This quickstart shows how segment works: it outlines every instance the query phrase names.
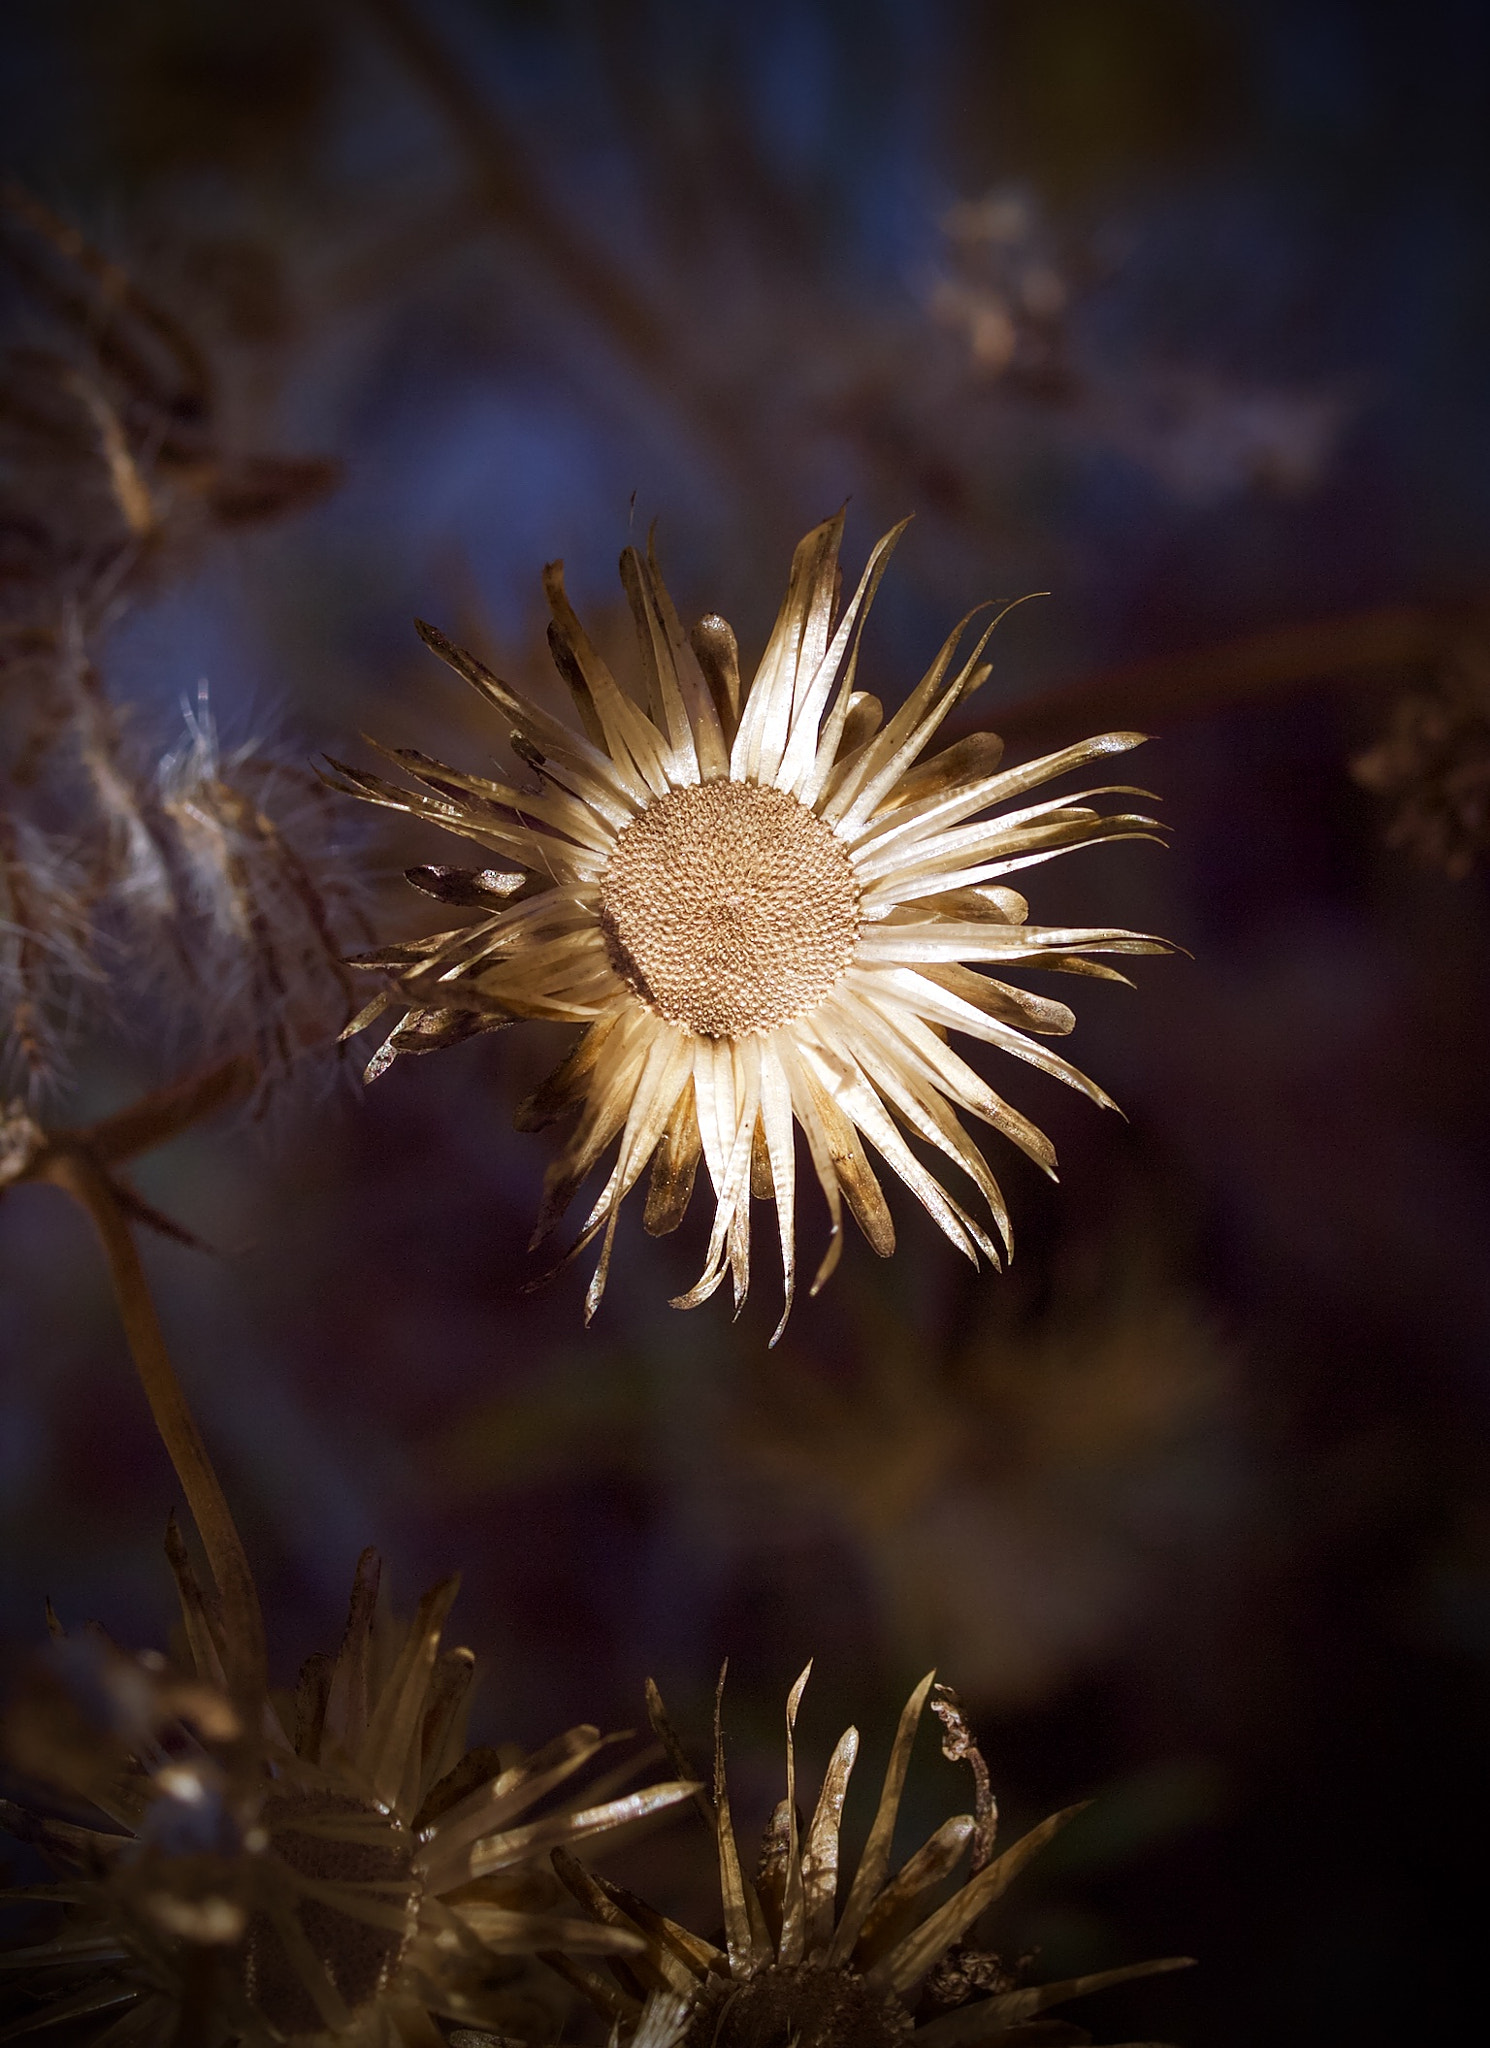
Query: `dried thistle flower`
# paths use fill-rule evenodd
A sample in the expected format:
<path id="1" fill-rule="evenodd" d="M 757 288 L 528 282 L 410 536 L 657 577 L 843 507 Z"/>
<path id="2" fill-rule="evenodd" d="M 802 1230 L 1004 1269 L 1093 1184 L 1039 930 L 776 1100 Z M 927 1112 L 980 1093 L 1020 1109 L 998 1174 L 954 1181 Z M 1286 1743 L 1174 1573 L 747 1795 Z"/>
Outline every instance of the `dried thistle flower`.
<path id="1" fill-rule="evenodd" d="M 1353 780 L 1387 800 L 1392 812 L 1386 835 L 1387 845 L 1405 849 L 1423 864 L 1462 880 L 1490 847 L 1490 650 L 1481 639 L 1464 643 L 1443 668 L 1429 691 L 1405 694 L 1393 705 L 1384 737 L 1350 763 Z"/>
<path id="2" fill-rule="evenodd" d="M 227 381 L 194 335 L 120 266 L 21 188 L 0 183 L 0 296 L 19 337 L 0 357 L 0 1057 L 33 1101 L 64 1078 L 70 1042 L 84 1027 L 127 1019 L 192 1059 L 249 1051 L 267 1078 L 283 1072 L 308 1045 L 332 1043 L 350 1008 L 340 955 L 352 941 L 350 868 L 339 858 L 320 787 L 305 771 L 276 764 L 261 746 L 222 750 L 204 705 L 182 746 L 154 756 L 110 693 L 101 666 L 108 631 L 128 601 L 189 562 L 200 539 L 216 529 L 282 514 L 324 493 L 335 473 L 325 462 L 231 454 Z"/>
<path id="3" fill-rule="evenodd" d="M 204 688 L 186 716 L 186 737 L 159 762 L 156 792 L 161 823 L 159 842 L 170 876 L 171 954 L 191 987 L 174 1007 L 187 1023 L 199 1056 L 250 1050 L 262 1076 L 285 1075 L 304 1052 L 331 1044 L 352 1011 L 351 978 L 342 958 L 345 937 L 363 925 L 359 887 L 325 787 L 313 773 L 256 740 L 225 749 Z"/>
<path id="4" fill-rule="evenodd" d="M 612 1964 L 613 1982 L 586 1966 L 569 1963 L 568 1974 L 615 2023 L 621 2040 L 639 2048 L 643 1995 L 660 1988 L 690 2001 L 684 2048 L 897 2048 L 950 2048 L 1089 2038 L 1075 2028 L 1031 2036 L 1024 2022 L 1060 2003 L 1132 1978 L 1185 1967 L 1190 1959 L 1168 1958 L 1043 1985 L 1025 1985 L 997 1956 L 965 1946 L 964 1938 L 1031 1859 L 1081 1808 L 1055 1814 L 996 1857 L 992 1853 L 997 1817 L 981 1768 L 974 1771 L 978 1812 L 952 1816 L 891 1876 L 893 1837 L 916 1729 L 934 1685 L 930 1674 L 916 1687 L 902 1713 L 871 1829 L 845 1900 L 839 1901 L 840 1823 L 859 1738 L 852 1727 L 838 1740 L 806 1831 L 799 1814 L 794 1747 L 795 1723 L 811 1665 L 791 1688 L 786 1707 L 786 1794 L 767 1824 L 754 1880 L 743 1871 L 729 1804 L 721 1724 L 723 1673 L 715 1700 L 714 1802 L 701 1801 L 717 1838 L 725 1947 L 700 1937 L 558 1850 L 553 1861 L 573 1893 L 601 1924 L 644 1936 L 645 1949 Z M 944 1755 L 983 1765 L 954 1695 L 940 1687 L 937 1709 L 947 1726 Z M 647 1688 L 654 1726 L 677 1763 L 682 1753 L 655 1686 Z M 937 1899 L 970 1850 L 970 1872 L 950 1895 Z"/>
<path id="5" fill-rule="evenodd" d="M 833 1228 L 814 1292 L 838 1261 L 844 1201 L 879 1254 L 894 1249 L 890 1213 L 861 1141 L 867 1138 L 967 1257 L 1000 1261 L 996 1243 L 909 1150 L 895 1119 L 958 1165 L 982 1194 L 1005 1252 L 1012 1242 L 1003 1195 L 956 1112 L 971 1111 L 1052 1171 L 1050 1142 L 948 1046 L 950 1029 L 995 1045 L 1107 1104 L 1106 1094 L 1032 1036 L 1070 1031 L 1071 1010 L 968 968 L 967 961 L 1123 978 L 1089 956 L 1166 951 L 1165 942 L 1124 930 L 1032 926 L 1006 875 L 1085 842 L 1154 834 L 1152 819 L 1061 797 L 966 823 L 1064 772 L 1140 743 L 1138 733 L 1109 733 L 1000 775 L 998 737 L 977 733 L 914 768 L 939 725 L 990 672 L 982 657 L 992 625 L 958 663 L 961 623 L 902 708 L 882 728 L 880 703 L 854 688 L 859 628 L 900 527 L 877 545 L 855 594 L 835 621 L 842 514 L 813 529 L 796 548 L 787 596 L 754 680 L 742 688 L 733 632 L 707 616 L 686 641 L 654 558 L 627 549 L 620 567 L 639 633 L 646 688 L 623 691 L 589 641 L 565 596 L 560 563 L 547 570 L 551 648 L 584 725 L 577 734 L 427 626 L 422 636 L 510 722 L 514 750 L 538 778 L 533 792 L 449 768 L 411 749 L 385 750 L 422 788 L 415 792 L 337 762 L 337 787 L 472 838 L 518 870 L 411 869 L 408 879 L 440 900 L 484 913 L 476 923 L 363 957 L 392 980 L 405 1015 L 369 1068 L 370 1079 L 401 1052 L 432 1050 L 523 1016 L 584 1027 L 573 1053 L 517 1114 L 527 1130 L 578 1110 L 579 1127 L 550 1173 L 536 1236 L 544 1237 L 612 1144 L 620 1152 L 575 1247 L 605 1233 L 586 1313 L 602 1298 L 621 1200 L 652 1161 L 647 1228 L 667 1233 L 681 1221 L 702 1155 L 715 1193 L 715 1218 L 701 1280 L 674 1305 L 697 1305 L 731 1272 L 737 1308 L 748 1291 L 751 1195 L 776 1202 L 788 1313 L 794 1288 L 795 1122 L 802 1126 Z M 384 992 L 355 1021 L 366 1026 L 395 998 Z"/>
<path id="6" fill-rule="evenodd" d="M 60 1906 L 65 1922 L 53 1939 L 0 1959 L 30 2008 L 5 2038 L 76 2022 L 88 2040 L 250 2048 L 313 2042 L 359 2048 L 434 2048 L 436 2020 L 548 2039 L 554 2022 L 531 1963 L 537 1951 L 628 1952 L 642 1941 L 555 1910 L 565 1896 L 540 1862 L 545 1851 L 608 1831 L 685 1799 L 697 1787 L 670 1782 L 613 1798 L 615 1775 L 583 1805 L 558 1793 L 608 1745 L 595 1728 L 579 1727 L 516 1763 L 486 1749 L 465 1750 L 463 1728 L 475 1661 L 468 1649 L 440 1649 L 455 1579 L 427 1594 L 411 1626 L 398 1627 L 378 1605 L 379 1560 L 363 1553 L 339 1654 L 308 1660 L 293 1699 L 241 1695 L 221 1613 L 202 1595 L 174 1529 L 168 1546 L 181 1597 L 192 1669 L 178 1673 L 158 1657 L 128 1658 L 97 1635 L 60 1639 L 12 1708 L 5 1727 L 10 1759 L 32 1779 L 99 1809 L 107 1826 L 58 1821 L 7 1803 L 0 1818 L 63 1869 L 62 1882 L 0 1894 Z"/>

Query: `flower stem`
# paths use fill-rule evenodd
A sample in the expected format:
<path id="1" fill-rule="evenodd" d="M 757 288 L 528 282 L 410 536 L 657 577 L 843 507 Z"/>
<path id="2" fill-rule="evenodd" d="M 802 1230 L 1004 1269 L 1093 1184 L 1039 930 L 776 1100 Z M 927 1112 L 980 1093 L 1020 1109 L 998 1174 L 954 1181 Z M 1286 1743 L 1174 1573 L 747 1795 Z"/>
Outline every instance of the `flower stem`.
<path id="1" fill-rule="evenodd" d="M 57 1147 L 46 1162 L 42 1175 L 74 1198 L 91 1218 L 104 1250 L 126 1338 L 155 1423 L 179 1479 L 205 1550 L 222 1604 L 227 1675 L 235 1696 L 261 1696 L 265 1684 L 266 1658 L 263 1620 L 248 1558 L 206 1448 L 174 1370 L 128 1216 L 106 1171 L 86 1147 Z"/>

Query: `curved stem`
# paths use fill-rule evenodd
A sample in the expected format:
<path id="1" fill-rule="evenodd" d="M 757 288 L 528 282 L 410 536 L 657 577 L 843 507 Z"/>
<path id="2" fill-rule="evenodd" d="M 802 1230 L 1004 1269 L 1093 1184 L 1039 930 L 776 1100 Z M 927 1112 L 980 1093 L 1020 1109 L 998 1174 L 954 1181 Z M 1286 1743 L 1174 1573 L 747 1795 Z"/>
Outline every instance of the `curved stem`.
<path id="1" fill-rule="evenodd" d="M 131 1226 L 109 1176 L 85 1148 L 56 1150 L 44 1166 L 44 1177 L 67 1192 L 86 1210 L 101 1240 L 129 1347 L 157 1428 L 177 1474 L 201 1538 L 222 1601 L 227 1675 L 235 1695 L 261 1697 L 267 1677 L 263 1618 L 246 1553 L 204 1443 L 175 1374 Z"/>

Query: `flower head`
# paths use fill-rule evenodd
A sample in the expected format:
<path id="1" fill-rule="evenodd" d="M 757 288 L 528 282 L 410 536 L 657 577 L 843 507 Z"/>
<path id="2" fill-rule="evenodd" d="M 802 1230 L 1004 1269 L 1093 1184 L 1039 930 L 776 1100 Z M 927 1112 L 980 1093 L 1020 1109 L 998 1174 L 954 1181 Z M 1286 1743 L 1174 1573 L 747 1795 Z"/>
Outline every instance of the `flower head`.
<path id="1" fill-rule="evenodd" d="M 795 1763 L 795 1723 L 811 1665 L 792 1687 L 786 1706 L 786 1794 L 767 1824 L 755 1878 L 745 1876 L 730 1811 L 720 1718 L 723 1678 L 716 1699 L 713 1803 L 703 1802 L 717 1839 L 725 1946 L 705 1940 L 558 1851 L 554 1861 L 575 1895 L 602 1924 L 644 1934 L 647 1948 L 614 1965 L 614 1982 L 578 1964 L 569 1969 L 634 2048 L 643 2042 L 641 1993 L 665 1991 L 686 1999 L 689 2017 L 681 2048 L 900 2048 L 962 2048 L 1033 2040 L 1023 2023 L 1062 2002 L 1135 1977 L 1185 1967 L 1190 1959 L 1168 1958 L 1047 1984 L 1021 1985 L 1021 1972 L 964 1939 L 1028 1862 L 1082 1807 L 1058 1812 L 995 1857 L 997 1816 L 982 1760 L 954 1694 L 925 1677 L 902 1711 L 871 1830 L 844 1899 L 839 1899 L 840 1823 L 860 1737 L 850 1726 L 832 1753 L 811 1819 L 803 1828 Z M 942 1753 L 972 1765 L 977 1811 L 952 1816 L 892 1875 L 892 1845 L 914 1737 L 928 1698 L 946 1729 Z M 654 1686 L 648 1686 L 654 1725 L 677 1759 L 680 1749 Z M 969 1873 L 948 1895 L 948 1882 L 966 1861 Z M 1054 2038 L 1088 2039 L 1073 2029 Z"/>
<path id="2" fill-rule="evenodd" d="M 292 1702 L 233 1692 L 223 1618 L 200 1590 L 178 1540 L 172 1543 L 192 1670 L 176 1671 L 159 1657 L 128 1658 L 97 1635 L 56 1640 L 6 1718 L 7 1752 L 26 1777 L 94 1810 L 93 1825 L 64 1822 L 6 1804 L 0 1820 L 62 1867 L 62 1883 L 0 1895 L 60 1905 L 65 1923 L 51 1940 L 0 1960 L 28 2003 L 22 2033 L 72 2020 L 92 2027 L 80 2038 L 245 2048 L 333 2042 L 348 2048 L 422 2048 L 440 2038 L 433 2021 L 549 2039 L 554 2026 L 532 1958 L 546 1950 L 624 1952 L 641 1941 L 553 1909 L 565 1896 L 542 1863 L 548 1849 L 610 1830 L 688 1797 L 692 1784 L 665 1784 L 614 1797 L 615 1783 L 594 1787 L 587 1805 L 561 1791 L 608 1746 L 596 1728 L 576 1727 L 526 1758 L 465 1747 L 463 1721 L 475 1663 L 468 1649 L 440 1647 L 456 1580 L 435 1587 L 406 1628 L 378 1606 L 379 1560 L 369 1551 L 360 1561 L 340 1651 L 307 1661 Z"/>
<path id="3" fill-rule="evenodd" d="M 1423 866 L 1437 868 L 1456 881 L 1468 875 L 1490 846 L 1490 647 L 1472 639 L 1455 650 L 1427 690 L 1405 694 L 1392 707 L 1385 732 L 1376 745 L 1356 756 L 1350 768 L 1356 782 L 1384 798 L 1393 807 L 1385 838 L 1389 846 L 1406 848 Z"/>
<path id="4" fill-rule="evenodd" d="M 905 1181 L 959 1250 L 997 1262 L 1012 1242 L 1004 1198 L 958 1112 L 989 1123 L 1050 1171 L 1050 1142 L 948 1045 L 949 1030 L 993 1044 L 1106 1102 L 1103 1092 L 1038 1040 L 1072 1028 L 1070 1009 L 967 965 L 1120 976 L 1090 956 L 1161 951 L 1163 942 L 1121 929 L 1032 926 L 1006 876 L 1084 842 L 1154 833 L 1152 819 L 1061 796 L 983 817 L 1057 775 L 1140 743 L 1137 733 L 1112 733 L 999 773 L 1000 740 L 979 732 L 915 766 L 940 725 L 990 671 L 982 659 L 992 624 L 961 659 L 962 621 L 904 705 L 885 722 L 878 701 L 854 688 L 860 627 L 899 529 L 880 541 L 849 604 L 837 611 L 840 515 L 809 532 L 795 552 L 787 596 L 753 681 L 742 687 L 733 632 L 712 614 L 686 640 L 654 560 L 628 548 L 620 566 L 638 629 L 645 684 L 623 689 L 588 639 L 565 595 L 560 563 L 549 567 L 550 646 L 580 714 L 578 733 L 426 626 L 423 637 L 499 710 L 535 783 L 529 790 L 451 769 L 410 749 L 388 750 L 419 790 L 334 762 L 341 787 L 473 839 L 511 867 L 411 869 L 416 887 L 480 915 L 464 927 L 363 957 L 389 978 L 405 1012 L 368 1071 L 522 1017 L 580 1026 L 572 1054 L 518 1113 L 524 1129 L 578 1111 L 578 1125 L 550 1175 L 537 1234 L 544 1235 L 613 1146 L 617 1155 L 575 1246 L 604 1235 L 587 1305 L 592 1313 L 605 1285 L 620 1203 L 651 1162 L 647 1228 L 666 1233 L 680 1222 L 703 1158 L 716 1211 L 702 1277 L 676 1306 L 700 1303 L 731 1273 L 737 1307 L 749 1288 L 751 1195 L 775 1202 L 789 1311 L 795 1278 L 796 1123 L 829 1206 L 832 1237 L 813 1291 L 837 1263 L 845 1203 L 878 1253 L 893 1250 L 894 1228 L 864 1141 Z M 991 1214 L 991 1234 L 922 1164 L 903 1131 L 937 1149 L 971 1179 Z M 385 991 L 356 1020 L 367 1025 L 396 998 Z"/>

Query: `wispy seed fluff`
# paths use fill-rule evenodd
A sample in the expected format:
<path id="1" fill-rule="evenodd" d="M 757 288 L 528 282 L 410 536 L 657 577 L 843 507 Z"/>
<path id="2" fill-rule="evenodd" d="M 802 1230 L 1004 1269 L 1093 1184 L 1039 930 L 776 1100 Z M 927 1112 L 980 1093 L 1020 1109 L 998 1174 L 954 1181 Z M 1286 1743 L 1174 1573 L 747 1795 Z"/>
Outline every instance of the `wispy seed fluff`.
<path id="1" fill-rule="evenodd" d="M 1054 1148 L 947 1043 L 953 1030 L 998 1047 L 1108 1104 L 1105 1093 L 1038 1040 L 1073 1028 L 1072 1011 L 982 970 L 1048 969 L 1125 980 L 1091 955 L 1164 952 L 1166 942 L 1122 929 L 1033 926 L 1007 875 L 1088 842 L 1154 834 L 1151 817 L 1089 808 L 1092 796 L 1143 794 L 1119 785 L 986 814 L 1062 774 L 1141 743 L 1139 733 L 1109 733 L 1008 771 L 996 735 L 975 733 L 916 765 L 941 724 L 990 672 L 983 656 L 995 619 L 960 660 L 965 618 L 888 722 L 877 699 L 854 688 L 860 629 L 901 526 L 879 542 L 849 603 L 838 610 L 841 514 L 809 532 L 795 551 L 787 594 L 753 681 L 742 686 L 733 631 L 710 614 L 686 638 L 653 556 L 626 549 L 620 569 L 641 644 L 641 681 L 624 687 L 590 643 L 567 599 L 558 562 L 546 572 L 552 654 L 578 709 L 580 732 L 525 698 L 429 626 L 422 637 L 495 706 L 538 786 L 526 790 L 450 768 L 411 749 L 384 749 L 419 789 L 334 762 L 338 787 L 473 839 L 508 867 L 411 869 L 409 879 L 438 900 L 480 913 L 464 926 L 362 958 L 391 982 L 353 1024 L 361 1029 L 401 998 L 404 1015 L 368 1069 L 372 1079 L 400 1053 L 433 1050 L 522 1017 L 580 1027 L 570 1056 L 517 1112 L 525 1130 L 577 1112 L 575 1131 L 550 1171 L 535 1241 L 552 1229 L 588 1174 L 617 1150 L 573 1249 L 603 1238 L 586 1305 L 592 1315 L 605 1286 L 621 1201 L 651 1163 L 646 1227 L 663 1234 L 681 1222 L 702 1157 L 715 1196 L 714 1222 L 701 1279 L 675 1306 L 694 1307 L 731 1275 L 737 1309 L 749 1288 L 751 1196 L 775 1202 L 789 1313 L 795 1280 L 796 1125 L 827 1201 L 832 1235 L 812 1291 L 838 1263 L 845 1204 L 878 1254 L 893 1251 L 894 1230 L 866 1140 L 972 1262 L 1012 1248 L 1005 1200 L 959 1111 L 995 1127 L 1049 1172 Z M 966 1173 L 988 1207 L 991 1234 L 910 1150 L 909 1134 Z"/>

